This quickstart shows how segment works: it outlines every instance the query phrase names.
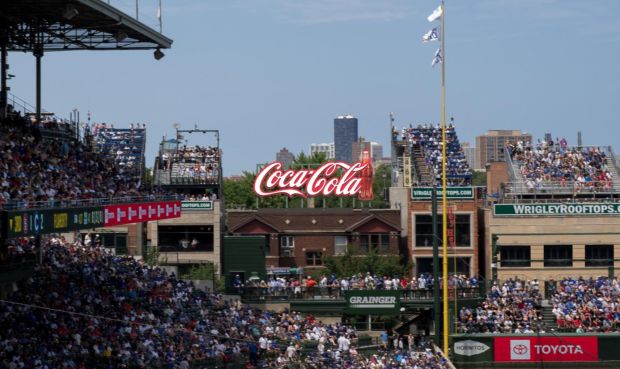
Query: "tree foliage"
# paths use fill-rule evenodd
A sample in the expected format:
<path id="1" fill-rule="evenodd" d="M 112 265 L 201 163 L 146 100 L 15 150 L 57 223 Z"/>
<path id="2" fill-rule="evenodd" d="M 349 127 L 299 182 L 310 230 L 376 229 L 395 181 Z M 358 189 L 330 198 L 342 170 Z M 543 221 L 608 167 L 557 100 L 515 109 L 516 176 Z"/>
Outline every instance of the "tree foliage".
<path id="1" fill-rule="evenodd" d="M 324 258 L 323 262 L 329 274 L 334 274 L 339 278 L 347 278 L 357 274 L 365 274 L 369 271 L 372 275 L 395 277 L 401 277 L 408 274 L 412 268 L 410 263 L 402 263 L 399 255 L 379 255 L 374 249 L 367 253 L 362 253 L 355 250 L 353 246 L 348 246 L 344 254 L 339 256 L 328 256 Z"/>
<path id="2" fill-rule="evenodd" d="M 474 186 L 485 186 L 486 188 L 487 183 L 487 179 L 486 181 L 487 176 L 485 171 L 473 171 L 472 184 Z"/>

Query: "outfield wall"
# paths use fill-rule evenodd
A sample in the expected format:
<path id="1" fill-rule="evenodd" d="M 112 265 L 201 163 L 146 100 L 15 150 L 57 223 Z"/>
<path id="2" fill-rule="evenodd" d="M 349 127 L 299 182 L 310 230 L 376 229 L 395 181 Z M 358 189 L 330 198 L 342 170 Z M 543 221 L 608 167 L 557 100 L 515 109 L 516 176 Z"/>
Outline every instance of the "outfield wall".
<path id="1" fill-rule="evenodd" d="M 515 335 L 505 334 L 500 335 L 496 334 L 454 335 L 451 347 L 453 363 L 459 368 L 531 368 L 535 367 L 556 368 L 620 368 L 620 335 L 614 334 L 568 334 Z"/>

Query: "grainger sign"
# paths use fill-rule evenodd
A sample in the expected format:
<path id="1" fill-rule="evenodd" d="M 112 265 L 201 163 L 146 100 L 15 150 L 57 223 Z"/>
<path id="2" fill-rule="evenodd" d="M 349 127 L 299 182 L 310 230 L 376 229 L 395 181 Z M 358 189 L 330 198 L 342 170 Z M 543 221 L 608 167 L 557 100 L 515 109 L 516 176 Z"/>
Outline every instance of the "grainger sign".
<path id="1" fill-rule="evenodd" d="M 369 315 L 367 314 L 386 315 L 392 315 L 400 313 L 400 292 L 397 290 L 349 290 L 345 292 L 346 306 L 346 312 L 350 314 Z"/>
<path id="2" fill-rule="evenodd" d="M 357 196 L 360 200 L 367 201 L 372 200 L 373 196 L 372 182 L 373 178 L 373 168 L 367 151 L 365 151 L 360 162 L 352 164 L 341 162 L 328 162 L 314 169 L 285 170 L 280 162 L 272 162 L 261 169 L 254 180 L 254 192 L 261 197 L 280 195 L 307 197 L 324 196 Z"/>

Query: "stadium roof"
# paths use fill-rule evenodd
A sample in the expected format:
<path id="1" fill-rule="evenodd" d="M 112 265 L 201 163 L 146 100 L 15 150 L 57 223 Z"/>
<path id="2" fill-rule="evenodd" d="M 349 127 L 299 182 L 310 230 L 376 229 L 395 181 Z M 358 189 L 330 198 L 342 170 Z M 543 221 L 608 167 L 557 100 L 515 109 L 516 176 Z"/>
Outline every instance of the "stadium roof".
<path id="1" fill-rule="evenodd" d="M 7 50 L 18 51 L 34 51 L 38 44 L 42 44 L 44 52 L 51 51 L 80 50 L 121 50 L 170 48 L 173 41 L 146 25 L 101 0 L 1 0 L 0 5 L 0 42 L 7 41 Z"/>

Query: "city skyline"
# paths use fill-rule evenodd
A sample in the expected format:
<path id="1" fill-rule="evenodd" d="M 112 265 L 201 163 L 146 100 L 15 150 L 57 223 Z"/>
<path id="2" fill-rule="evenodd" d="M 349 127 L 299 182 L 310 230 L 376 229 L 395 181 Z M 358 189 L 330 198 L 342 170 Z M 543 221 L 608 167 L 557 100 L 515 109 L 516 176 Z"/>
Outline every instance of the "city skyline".
<path id="1" fill-rule="evenodd" d="M 241 0 L 229 2 L 203 1 L 163 2 L 163 33 L 175 41 L 162 60 L 154 61 L 152 53 L 128 52 L 97 53 L 93 52 L 47 53 L 42 59 L 42 107 L 66 118 L 73 109 L 79 107 L 83 121 L 90 110 L 94 122 L 114 123 L 118 127 L 128 127 L 130 123 L 147 122 L 147 166 L 152 166 L 162 135 L 174 133 L 172 125 L 178 122 L 184 128 L 220 129 L 224 174 L 231 175 L 254 170 L 256 162 L 268 162 L 280 145 L 294 152 L 305 151 L 311 142 L 325 142 L 334 117 L 345 112 L 355 115 L 362 123 L 358 134 L 390 147 L 389 112 L 395 112 L 397 129 L 412 124 L 440 121 L 440 72 L 430 66 L 436 45 L 422 45 L 421 38 L 432 26 L 425 19 L 437 6 L 437 2 L 319 0 L 311 4 L 283 0 L 267 0 L 260 4 Z M 614 108 L 620 85 L 620 67 L 616 62 L 620 48 L 620 27 L 614 17 L 620 10 L 620 3 L 607 0 L 595 5 L 576 1 L 500 1 L 479 0 L 466 3 L 447 1 L 446 22 L 447 114 L 454 119 L 462 141 L 474 142 L 476 136 L 492 129 L 517 129 L 531 133 L 536 140 L 548 132 L 575 143 L 578 130 L 583 132 L 585 144 L 612 145 L 620 132 Z M 33 105 L 35 60 L 31 53 L 9 53 L 11 92 Z M 153 26 L 158 2 L 140 0 L 141 19 Z M 118 0 L 110 2 L 130 14 L 133 7 Z"/>

